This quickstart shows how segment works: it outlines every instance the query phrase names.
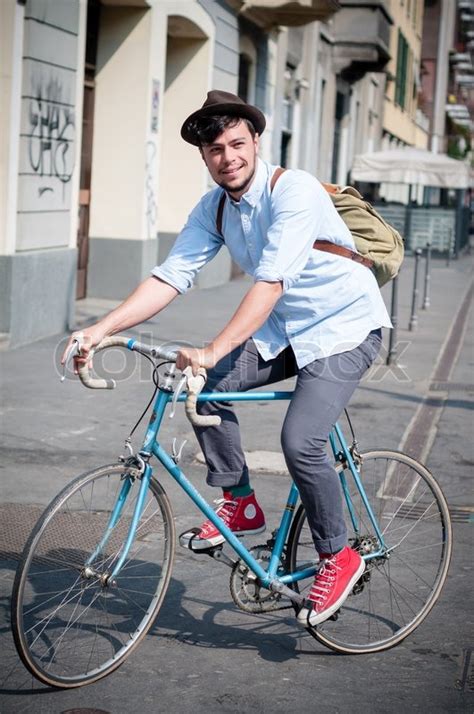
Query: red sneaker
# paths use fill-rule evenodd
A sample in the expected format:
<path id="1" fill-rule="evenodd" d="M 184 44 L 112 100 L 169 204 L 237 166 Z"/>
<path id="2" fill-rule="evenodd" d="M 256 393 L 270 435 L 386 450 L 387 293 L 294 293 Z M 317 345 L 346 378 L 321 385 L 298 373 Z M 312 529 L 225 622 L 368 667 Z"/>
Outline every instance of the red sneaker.
<path id="1" fill-rule="evenodd" d="M 326 620 L 340 608 L 365 570 L 365 562 L 357 552 L 347 546 L 335 555 L 320 556 L 322 563 L 316 575 L 307 600 L 307 606 L 302 608 L 297 617 L 298 622 L 304 626 L 314 626 Z"/>
<path id="2" fill-rule="evenodd" d="M 219 507 L 215 512 L 236 535 L 241 536 L 260 533 L 265 530 L 265 518 L 262 510 L 256 500 L 254 493 L 243 497 L 233 497 L 230 492 L 224 492 L 223 498 L 216 501 Z M 206 549 L 223 543 L 225 539 L 211 521 L 207 520 L 200 527 L 192 529 L 180 535 L 179 540 L 181 546 L 194 550 Z"/>

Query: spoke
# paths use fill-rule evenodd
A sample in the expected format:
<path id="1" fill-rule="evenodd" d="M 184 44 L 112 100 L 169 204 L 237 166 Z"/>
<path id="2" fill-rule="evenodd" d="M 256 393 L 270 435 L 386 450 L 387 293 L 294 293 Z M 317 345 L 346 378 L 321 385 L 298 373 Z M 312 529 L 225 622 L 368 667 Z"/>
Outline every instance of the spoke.
<path id="1" fill-rule="evenodd" d="M 55 596 L 64 592 L 64 589 L 53 592 L 49 593 L 39 593 L 35 594 L 37 598 L 37 596 L 43 594 L 51 594 L 51 597 L 36 604 L 32 607 L 24 611 L 23 616 L 25 617 L 29 615 L 37 610 L 45 607 L 50 601 L 54 600 Z M 72 588 L 71 587 L 68 591 L 69 594 L 71 592 Z M 79 590 L 81 590 L 79 582 Z"/>
<path id="2" fill-rule="evenodd" d="M 398 580 L 395 580 L 391 573 L 386 573 L 386 567 L 385 565 L 378 571 L 383 574 L 389 584 L 389 586 L 407 606 L 411 610 L 414 615 L 416 615 L 416 613 L 401 592 L 402 589 L 409 595 L 415 598 L 424 602 L 424 598 L 423 598 L 410 590 L 402 583 Z M 390 565 L 388 569 L 390 572 Z"/>
<path id="3" fill-rule="evenodd" d="M 47 654 L 53 647 L 53 657 L 56 656 L 59 651 L 62 642 L 69 628 L 72 624 L 70 625 L 72 619 L 81 601 L 84 594 L 84 590 L 79 599 L 76 603 L 66 625 L 58 639 L 48 649 L 45 654 Z M 50 668 L 53 663 L 53 659 L 51 658 L 48 669 Z M 44 660 L 44 656 L 40 658 L 40 661 Z M 79 618 L 82 613 L 78 616 Z"/>
<path id="4" fill-rule="evenodd" d="M 431 544 L 420 546 L 415 546 L 402 550 L 403 554 L 408 554 L 427 549 L 428 548 L 438 547 L 441 546 L 442 548 L 446 545 L 445 541 L 441 540 L 443 541 L 438 541 Z M 390 554 L 398 549 L 399 545 L 395 545 L 397 546 L 390 547 L 387 552 Z M 400 558 L 400 553 L 399 556 Z"/>
<path id="5" fill-rule="evenodd" d="M 412 572 L 416 579 L 420 580 L 430 589 L 432 589 L 433 585 L 433 584 L 428 582 L 421 576 L 420 572 L 407 563 L 405 559 L 400 557 L 399 553 L 395 553 L 395 557 L 398 558 L 399 562 L 401 563 L 406 567 Z"/>
<path id="6" fill-rule="evenodd" d="M 58 640 L 50 646 L 46 652 L 46 654 L 54 647 L 58 648 L 54 650 L 56 655 L 59 650 L 59 646 L 61 642 L 66 634 L 80 617 L 82 616 L 82 612 L 77 616 L 76 620 L 69 620 L 66 627 L 61 634 Z M 90 608 L 100 596 L 101 592 L 99 591 L 94 597 L 89 605 L 86 609 L 90 609 Z M 40 661 L 41 661 L 45 658 L 41 656 Z"/>
<path id="7" fill-rule="evenodd" d="M 160 508 L 158 506 L 153 512 L 153 513 L 148 516 L 146 520 L 140 522 L 140 523 L 137 528 L 137 534 L 143 529 L 150 520 L 156 516 L 156 514 L 160 512 Z M 144 510 L 142 514 L 142 518 L 144 516 L 146 511 L 151 503 L 151 501 L 149 501 L 149 502 Z"/>
<path id="8" fill-rule="evenodd" d="M 109 623 L 109 630 L 111 626 L 117 634 L 117 638 L 118 638 L 123 648 L 124 644 L 122 637 L 123 636 L 114 623 L 110 618 L 110 614 L 107 607 L 107 599 L 105 598 L 100 604 L 105 613 L 107 622 Z M 112 657 L 115 655 L 115 651 L 113 647 L 112 642 L 110 641 L 112 653 Z"/>
<path id="9" fill-rule="evenodd" d="M 391 515 L 391 519 L 384 529 L 383 532 L 384 535 L 392 522 L 397 518 L 400 511 L 405 505 L 407 501 L 407 497 L 402 501 L 401 501 L 397 509 L 394 514 L 388 514 L 389 518 Z M 400 517 L 403 519 L 406 519 L 420 503 L 425 495 L 428 489 L 424 489 L 416 501 L 410 504 L 410 508 L 408 514 L 404 514 Z M 425 511 L 426 513 L 437 500 L 432 500 Z M 422 518 L 423 516 L 419 517 Z"/>
<path id="10" fill-rule="evenodd" d="M 117 591 L 123 594 L 127 600 L 137 606 L 143 613 L 147 613 L 147 608 L 144 608 L 140 605 L 132 598 L 128 595 L 127 591 L 122 589 L 123 588 L 119 587 L 118 586 Z"/>
<path id="11" fill-rule="evenodd" d="M 35 644 L 39 637 L 42 635 L 46 628 L 50 623 L 52 619 L 59 611 L 62 608 L 74 601 L 78 594 L 81 598 L 85 591 L 89 590 L 94 585 L 92 584 L 84 588 L 79 591 L 79 593 L 75 593 L 69 600 L 66 600 L 67 594 L 61 603 L 50 613 L 50 615 L 43 618 L 33 626 L 27 630 L 25 630 L 25 635 L 36 630 L 36 628 L 44 622 L 45 623 L 42 629 L 37 635 L 31 644 L 31 648 Z"/>
<path id="12" fill-rule="evenodd" d="M 69 569 L 78 570 L 78 562 L 74 562 L 63 559 L 54 558 L 50 556 L 46 555 L 37 555 L 35 557 L 37 562 L 40 561 L 45 561 L 53 563 L 58 563 L 65 566 L 68 566 Z M 39 571 L 40 575 L 45 571 Z M 66 569 L 67 568 L 62 568 L 58 570 Z M 83 564 L 81 561 L 81 568 Z"/>
<path id="13" fill-rule="evenodd" d="M 392 549 L 394 548 L 398 548 L 401 544 L 410 534 L 416 526 L 417 525 L 419 521 L 416 521 L 413 525 L 403 536 L 397 544 L 392 547 Z M 430 505 L 429 508 L 431 507 Z"/>
<path id="14" fill-rule="evenodd" d="M 67 599 L 73 589 L 80 581 L 80 575 L 75 581 L 71 587 L 66 591 L 63 599 L 58 605 L 55 610 L 51 613 L 50 617 L 52 617 L 63 605 L 67 604 Z M 37 608 L 36 607 L 24 612 L 24 617 Z M 34 626 L 40 625 L 48 617 L 45 617 Z M 27 634 L 35 628 L 33 627 L 25 631 L 25 634 Z M 43 605 L 47 603 L 42 603 Z"/>
<path id="15" fill-rule="evenodd" d="M 439 518 L 440 514 L 439 511 L 425 516 L 426 510 L 423 515 L 416 519 L 411 519 L 406 516 L 402 516 L 402 521 L 408 520 L 407 524 L 402 522 L 402 523 L 389 531 L 388 535 L 393 536 L 393 534 L 400 530 L 408 528 L 412 528 L 421 523 L 425 523 L 434 518 Z M 387 533 L 387 529 L 385 529 L 383 534 L 386 535 Z M 430 505 L 427 510 L 431 507 Z M 390 522 L 392 523 L 394 519 Z"/>
<path id="16" fill-rule="evenodd" d="M 43 570 L 36 572 L 31 573 L 31 577 L 41 577 L 41 579 L 44 575 L 48 575 L 53 573 L 55 574 L 63 572 L 71 572 L 71 567 L 66 567 L 62 568 L 54 568 L 50 570 Z M 76 568 L 74 568 L 74 571 L 76 571 Z M 36 594 L 40 594 L 42 593 L 38 593 Z"/>
<path id="17" fill-rule="evenodd" d="M 406 617 L 403 613 L 397 598 L 393 596 L 398 594 L 398 597 L 404 602 L 404 598 L 398 592 L 396 587 L 392 583 L 391 568 L 390 563 L 387 568 L 383 565 L 382 573 L 385 577 L 389 585 L 391 604 L 395 603 L 396 608 L 399 612 L 401 619 L 402 617 L 403 627 L 406 623 Z M 412 608 L 408 605 L 409 609 Z M 395 615 L 392 617 L 395 618 Z M 394 619 L 391 621 L 395 621 Z"/>
<path id="18" fill-rule="evenodd" d="M 136 594 L 149 596 L 153 594 L 148 590 L 148 591 L 132 589 L 132 588 L 125 587 L 122 585 L 120 585 L 120 591 Z"/>
<path id="19" fill-rule="evenodd" d="M 398 599 L 402 601 L 412 613 L 416 617 L 416 612 L 405 597 L 402 594 L 401 590 L 405 590 L 409 595 L 416 598 L 417 596 L 402 583 L 394 579 L 390 573 L 384 572 L 385 577 L 390 584 L 390 588 L 395 593 L 393 594 L 398 596 Z M 398 600 L 396 600 L 397 606 L 399 607 L 400 613 L 403 616 L 400 606 L 398 604 Z M 423 598 L 418 597 L 418 599 L 423 601 Z M 381 569 L 385 571 L 385 566 Z"/>

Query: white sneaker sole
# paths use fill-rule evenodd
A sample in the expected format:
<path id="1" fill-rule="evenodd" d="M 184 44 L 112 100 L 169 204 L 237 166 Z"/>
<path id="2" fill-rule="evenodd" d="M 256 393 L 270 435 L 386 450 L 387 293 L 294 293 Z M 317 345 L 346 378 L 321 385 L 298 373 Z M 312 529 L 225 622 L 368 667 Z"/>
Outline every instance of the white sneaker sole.
<path id="1" fill-rule="evenodd" d="M 182 533 L 179 537 L 179 542 L 180 546 L 194 551 L 205 550 L 224 543 L 226 539 L 220 534 L 212 538 L 206 539 L 204 540 L 199 537 L 199 528 L 198 528 Z M 266 525 L 256 529 L 238 532 L 234 532 L 234 535 L 240 538 L 249 535 L 255 535 L 265 531 L 266 529 Z"/>
<path id="2" fill-rule="evenodd" d="M 299 624 L 305 627 L 318 625 L 325 621 L 335 613 L 342 605 L 350 594 L 354 586 L 365 571 L 365 562 L 363 559 L 358 569 L 349 582 L 347 588 L 333 605 L 322 613 L 316 614 L 313 609 L 303 607 L 297 615 L 297 620 Z"/>

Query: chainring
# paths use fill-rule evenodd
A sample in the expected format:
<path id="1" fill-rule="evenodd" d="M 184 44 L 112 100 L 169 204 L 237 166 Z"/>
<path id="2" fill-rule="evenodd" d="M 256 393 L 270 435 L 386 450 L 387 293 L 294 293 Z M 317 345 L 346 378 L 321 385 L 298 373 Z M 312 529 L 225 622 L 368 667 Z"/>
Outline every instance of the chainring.
<path id="1" fill-rule="evenodd" d="M 243 611 L 249 613 L 258 613 L 271 612 L 291 608 L 291 605 L 281 605 L 281 594 L 274 592 L 262 587 L 259 583 L 258 579 L 241 558 L 233 566 L 230 579 L 230 590 L 234 603 Z M 270 561 L 271 553 L 270 547 L 266 544 L 252 547 L 249 551 L 257 561 L 264 567 Z"/>

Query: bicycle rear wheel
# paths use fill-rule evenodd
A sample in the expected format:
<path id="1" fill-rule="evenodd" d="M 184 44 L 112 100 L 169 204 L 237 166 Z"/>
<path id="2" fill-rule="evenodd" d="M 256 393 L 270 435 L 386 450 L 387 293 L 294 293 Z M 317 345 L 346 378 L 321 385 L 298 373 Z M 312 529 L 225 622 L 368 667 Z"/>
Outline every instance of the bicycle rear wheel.
<path id="1" fill-rule="evenodd" d="M 353 512 L 352 519 L 346 509 L 350 545 L 368 558 L 366 571 L 340 610 L 337 618 L 306 629 L 321 643 L 341 653 L 367 653 L 381 651 L 396 645 L 411 633 L 426 617 L 438 598 L 447 575 L 452 549 L 452 534 L 448 507 L 442 491 L 428 470 L 411 457 L 395 451 L 370 451 L 361 456 L 360 474 L 365 491 L 383 536 L 385 547 L 380 555 L 370 558 L 380 550 L 380 544 L 349 469 L 344 470 Z M 289 561 L 292 572 L 314 559 L 314 547 L 304 510 L 301 506 L 295 520 L 289 540 Z M 309 590 L 312 582 L 303 582 L 297 589 L 303 593 Z"/>
<path id="2" fill-rule="evenodd" d="M 161 486 L 152 478 L 134 541 L 114 584 L 106 582 L 122 550 L 129 528 L 141 482 L 138 470 L 121 464 L 104 466 L 77 478 L 56 497 L 41 516 L 26 545 L 15 578 L 12 597 L 12 625 L 14 640 L 20 657 L 30 672 L 42 682 L 59 688 L 71 688 L 91 683 L 107 675 L 121 664 L 149 630 L 160 608 L 169 583 L 175 546 L 174 522 L 168 499 Z M 131 487 L 120 517 L 102 550 L 88 569 L 86 562 L 104 536 L 119 494 L 127 480 Z"/>

